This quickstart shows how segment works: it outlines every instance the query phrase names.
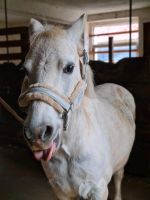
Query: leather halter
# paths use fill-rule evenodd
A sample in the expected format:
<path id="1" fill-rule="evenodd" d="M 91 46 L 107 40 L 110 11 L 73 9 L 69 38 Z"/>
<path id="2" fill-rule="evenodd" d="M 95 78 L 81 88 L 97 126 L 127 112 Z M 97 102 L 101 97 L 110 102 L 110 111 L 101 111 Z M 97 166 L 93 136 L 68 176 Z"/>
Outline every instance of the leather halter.
<path id="1" fill-rule="evenodd" d="M 88 59 L 87 56 L 86 50 L 83 50 L 83 63 L 81 69 L 81 75 L 82 79 L 78 82 L 73 91 L 70 97 L 66 97 L 53 88 L 53 87 L 45 85 L 46 84 L 37 83 L 30 85 L 29 86 L 27 90 L 20 95 L 18 100 L 20 108 L 21 107 L 28 107 L 31 101 L 35 101 L 36 100 L 44 102 L 50 105 L 51 106 L 60 113 L 62 114 L 62 117 L 64 121 L 63 127 L 65 131 L 67 128 L 67 121 L 69 111 L 71 111 L 78 107 L 80 105 L 84 95 L 87 85 L 87 76 L 86 67 Z"/>

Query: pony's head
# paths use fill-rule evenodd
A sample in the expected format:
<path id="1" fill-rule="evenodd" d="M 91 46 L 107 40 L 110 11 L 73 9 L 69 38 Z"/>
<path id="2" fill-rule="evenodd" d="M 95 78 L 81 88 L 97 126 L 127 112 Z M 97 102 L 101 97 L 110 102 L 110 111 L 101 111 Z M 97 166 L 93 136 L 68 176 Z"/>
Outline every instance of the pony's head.
<path id="1" fill-rule="evenodd" d="M 40 160 L 42 159 L 49 160 L 54 152 L 59 148 L 61 141 L 60 136 L 63 132 L 64 121 L 63 117 L 64 113 L 67 113 L 70 109 L 75 100 L 80 104 L 83 97 L 84 92 L 88 93 L 88 89 L 85 90 L 85 86 L 83 83 L 83 67 L 79 58 L 82 49 L 83 52 L 84 15 L 82 16 L 71 26 L 69 28 L 65 28 L 56 26 L 43 26 L 39 21 L 32 19 L 30 25 L 30 49 L 25 60 L 24 66 L 26 73 L 22 88 L 22 93 L 19 99 L 20 104 L 28 106 L 27 111 L 27 117 L 24 126 L 24 135 L 30 147 L 33 151 L 36 159 Z"/>

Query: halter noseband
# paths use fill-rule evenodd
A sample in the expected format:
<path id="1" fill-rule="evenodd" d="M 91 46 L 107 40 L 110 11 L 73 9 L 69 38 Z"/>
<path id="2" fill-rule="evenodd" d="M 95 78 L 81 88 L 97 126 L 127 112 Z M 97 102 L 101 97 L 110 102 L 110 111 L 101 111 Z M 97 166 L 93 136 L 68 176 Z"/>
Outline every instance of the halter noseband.
<path id="1" fill-rule="evenodd" d="M 83 50 L 83 56 L 82 75 L 81 73 L 82 78 L 77 84 L 74 89 L 70 97 L 66 97 L 53 88 L 53 87 L 45 85 L 46 84 L 37 83 L 30 85 L 29 86 L 27 90 L 20 95 L 18 100 L 20 108 L 21 107 L 28 107 L 31 101 L 37 100 L 40 101 L 47 103 L 60 113 L 62 114 L 62 117 L 64 121 L 63 127 L 65 131 L 67 128 L 67 121 L 69 111 L 71 110 L 71 111 L 78 107 L 80 105 L 84 95 L 85 90 L 87 86 L 87 82 L 86 78 L 87 76 L 86 72 L 87 58 L 87 54 L 85 50 Z"/>

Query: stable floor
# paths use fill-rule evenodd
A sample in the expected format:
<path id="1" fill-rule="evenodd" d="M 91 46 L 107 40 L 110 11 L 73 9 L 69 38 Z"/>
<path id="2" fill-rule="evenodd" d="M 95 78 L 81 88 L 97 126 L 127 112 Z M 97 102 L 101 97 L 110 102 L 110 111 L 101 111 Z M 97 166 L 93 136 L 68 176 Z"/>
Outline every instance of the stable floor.
<path id="1" fill-rule="evenodd" d="M 44 174 L 39 162 L 35 161 L 30 152 L 24 145 L 22 146 L 11 144 L 5 143 L 7 144 L 0 144 L 0 200 L 50 200 L 51 198 L 50 186 Z M 146 178 L 142 178 L 134 177 L 126 175 L 123 183 L 123 190 L 122 188 L 123 196 L 123 200 L 150 200 L 150 179 Z M 111 193 L 109 199 L 113 199 L 113 185 L 112 182 L 110 186 L 111 188 Z"/>

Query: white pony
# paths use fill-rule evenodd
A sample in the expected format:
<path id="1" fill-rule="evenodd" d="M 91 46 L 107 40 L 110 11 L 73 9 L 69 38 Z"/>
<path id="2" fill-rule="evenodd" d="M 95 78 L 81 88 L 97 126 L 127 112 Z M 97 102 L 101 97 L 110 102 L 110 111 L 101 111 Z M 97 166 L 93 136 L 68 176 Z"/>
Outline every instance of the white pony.
<path id="1" fill-rule="evenodd" d="M 68 28 L 53 26 L 43 26 L 39 21 L 32 19 L 30 25 L 30 37 L 31 45 L 24 64 L 24 67 L 27 73 L 22 86 L 22 93 L 19 99 L 20 106 L 28 107 L 27 116 L 24 125 L 24 136 L 36 159 L 40 160 L 53 190 L 58 199 L 63 200 L 68 200 L 81 198 L 85 199 L 100 200 L 106 200 L 108 197 L 108 184 L 114 174 L 116 192 L 115 196 L 115 200 L 121 200 L 121 182 L 123 177 L 124 167 L 129 157 L 135 136 L 135 104 L 132 95 L 124 88 L 118 85 L 112 84 L 104 84 L 94 88 L 92 77 L 91 68 L 80 60 L 82 55 L 85 59 L 85 54 L 80 55 L 83 48 L 84 17 L 82 15 L 73 25 Z M 50 199 L 55 198 L 51 196 Z"/>

